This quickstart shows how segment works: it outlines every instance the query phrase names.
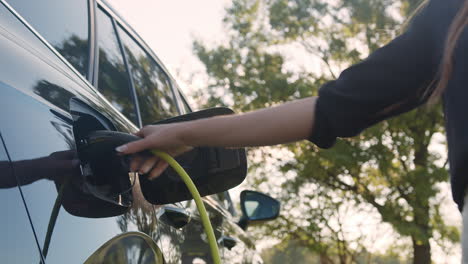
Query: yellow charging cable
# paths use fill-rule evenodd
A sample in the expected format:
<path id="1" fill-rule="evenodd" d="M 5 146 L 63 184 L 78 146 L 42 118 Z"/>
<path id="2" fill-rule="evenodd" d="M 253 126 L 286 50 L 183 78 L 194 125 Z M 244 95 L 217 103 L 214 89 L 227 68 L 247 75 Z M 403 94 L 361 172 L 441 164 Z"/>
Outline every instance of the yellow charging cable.
<path id="1" fill-rule="evenodd" d="M 201 199 L 201 197 L 195 185 L 187 173 L 178 162 L 166 153 L 158 150 L 151 150 L 152 153 L 157 156 L 166 161 L 180 176 L 186 185 L 196 203 L 198 211 L 200 215 L 205 232 L 207 236 L 211 252 L 212 257 L 215 264 L 221 264 L 221 261 L 218 247 L 214 232 L 205 207 Z"/>

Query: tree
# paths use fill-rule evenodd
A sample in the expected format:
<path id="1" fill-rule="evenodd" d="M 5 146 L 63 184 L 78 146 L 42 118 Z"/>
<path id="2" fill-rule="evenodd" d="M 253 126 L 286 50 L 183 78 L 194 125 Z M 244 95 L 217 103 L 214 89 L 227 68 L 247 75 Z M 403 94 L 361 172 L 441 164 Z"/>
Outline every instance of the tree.
<path id="1" fill-rule="evenodd" d="M 209 49 L 199 41 L 194 42 L 194 51 L 205 66 L 210 79 L 208 105 L 227 105 L 241 112 L 269 106 L 315 94 L 318 88 L 327 81 L 337 77 L 339 72 L 346 67 L 363 59 L 371 52 L 389 41 L 397 34 L 402 23 L 419 4 L 417 0 L 345 0 L 332 1 L 318 0 L 234 0 L 224 19 L 228 32 L 228 42 Z M 283 172 L 294 172 L 295 176 L 282 185 L 285 203 L 292 199 L 287 194 L 304 192 L 303 186 L 313 183 L 334 192 L 329 198 L 333 201 L 337 196 L 340 201 L 371 205 L 385 223 L 389 223 L 400 235 L 411 238 L 413 249 L 413 263 L 431 263 L 430 239 L 436 234 L 441 240 L 458 241 L 459 235 L 457 228 L 445 224 L 440 213 L 440 204 L 434 199 L 439 192 L 439 183 L 447 182 L 448 176 L 446 169 L 434 164 L 440 157 L 428 149 L 434 135 L 443 131 L 442 115 L 439 107 L 422 108 L 381 123 L 368 129 L 355 138 L 339 140 L 333 149 L 321 150 L 311 144 L 301 143 L 288 145 L 286 149 L 295 154 L 295 160 L 280 165 Z M 288 56 L 294 53 L 313 58 L 321 68 L 314 70 L 288 66 Z M 311 216 L 316 208 L 309 206 L 301 212 L 311 221 L 310 226 L 324 224 L 328 219 L 322 216 L 320 222 Z M 307 240 L 316 245 L 313 229 L 299 231 L 307 235 Z M 293 220 L 292 225 L 301 226 L 299 222 Z M 348 263 L 345 256 L 339 263 Z M 341 247 L 335 242 L 335 251 Z M 341 246 L 346 246 L 344 240 Z"/>
<path id="2" fill-rule="evenodd" d="M 296 241 L 290 240 L 279 244 L 269 249 L 262 251 L 262 256 L 265 262 L 265 263 L 278 264 L 285 264 L 308 263 L 323 263 L 318 255 L 313 254 L 306 248 Z M 402 258 L 397 254 L 393 252 L 389 252 L 383 255 L 374 255 L 370 257 L 365 255 L 368 252 L 362 252 L 357 258 L 357 263 L 361 263 L 388 264 L 402 264 L 411 263 L 407 260 Z"/>

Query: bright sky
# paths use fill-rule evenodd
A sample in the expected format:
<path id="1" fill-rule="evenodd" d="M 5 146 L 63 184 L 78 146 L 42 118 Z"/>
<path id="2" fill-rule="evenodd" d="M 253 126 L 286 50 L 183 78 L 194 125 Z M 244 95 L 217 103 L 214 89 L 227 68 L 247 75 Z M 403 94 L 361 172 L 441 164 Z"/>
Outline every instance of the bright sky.
<path id="1" fill-rule="evenodd" d="M 162 61 L 172 74 L 177 80 L 184 91 L 188 91 L 190 88 L 184 81 L 190 78 L 193 73 L 197 73 L 204 72 L 204 67 L 192 53 L 192 43 L 196 38 L 210 43 L 219 41 L 223 33 L 222 19 L 224 14 L 224 8 L 231 1 L 225 0 L 214 0 L 192 1 L 173 0 L 169 1 L 161 0 L 108 0 L 115 8 L 138 33 L 153 50 Z"/>
<path id="2" fill-rule="evenodd" d="M 204 67 L 192 53 L 192 43 L 195 38 L 200 39 L 207 43 L 220 43 L 224 37 L 222 21 L 224 13 L 224 8 L 231 2 L 227 0 L 205 0 L 201 1 L 163 0 L 107 0 L 115 8 L 138 33 L 155 52 L 179 83 L 179 84 L 186 93 L 191 90 L 187 81 L 193 73 L 199 75 L 204 72 Z M 448 184 L 442 187 L 445 199 L 443 209 L 448 217 L 448 222 L 457 225 L 460 221 L 460 216 L 454 204 L 450 199 Z M 437 249 L 433 248 L 433 259 L 438 263 L 458 263 L 460 258 L 458 252 L 450 257 L 444 255 Z M 290 54 L 288 58 L 290 64 L 301 65 L 311 65 L 316 64 L 306 56 Z M 230 193 L 237 202 L 239 188 Z M 434 143 L 433 146 L 445 152 L 444 147 Z M 192 83 L 197 87 L 204 87 L 198 78 L 198 83 Z"/>

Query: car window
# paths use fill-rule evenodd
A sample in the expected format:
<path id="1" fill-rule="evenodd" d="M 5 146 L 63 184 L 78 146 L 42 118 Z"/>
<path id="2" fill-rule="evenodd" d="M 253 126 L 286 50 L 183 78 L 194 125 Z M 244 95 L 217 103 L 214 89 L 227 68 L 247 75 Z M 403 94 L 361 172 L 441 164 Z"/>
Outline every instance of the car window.
<path id="1" fill-rule="evenodd" d="M 97 20 L 98 26 L 97 30 L 99 53 L 99 71 L 97 88 L 116 108 L 135 124 L 138 124 L 136 114 L 135 106 L 132 99 L 132 95 L 128 72 L 126 70 L 123 56 L 119 44 L 114 25 L 110 16 L 101 9 L 97 9 Z"/>
<path id="2" fill-rule="evenodd" d="M 152 123 L 159 120 L 173 116 L 178 115 L 176 104 L 171 88 L 169 79 L 163 70 L 159 66 L 132 37 L 130 37 L 126 31 L 119 27 L 119 35 L 123 45 L 133 81 L 137 94 L 140 111 L 143 125 Z"/>
<path id="3" fill-rule="evenodd" d="M 179 93 L 179 97 L 181 102 L 182 102 L 182 108 L 184 112 L 184 113 L 188 113 L 192 112 L 192 110 L 185 98 L 181 93 Z"/>
<path id="4" fill-rule="evenodd" d="M 69 0 L 65 1 L 61 0 L 8 0 L 7 2 L 22 16 L 53 46 L 83 75 L 86 75 L 88 63 L 88 1 L 82 0 Z"/>

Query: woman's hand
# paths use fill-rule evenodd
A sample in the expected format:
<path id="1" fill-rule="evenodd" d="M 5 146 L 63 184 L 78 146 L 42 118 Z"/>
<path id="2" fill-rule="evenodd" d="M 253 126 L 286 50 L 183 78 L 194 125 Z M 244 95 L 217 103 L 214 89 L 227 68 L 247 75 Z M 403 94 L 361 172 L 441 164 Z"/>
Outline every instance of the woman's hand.
<path id="1" fill-rule="evenodd" d="M 166 162 L 155 156 L 151 156 L 139 154 L 135 154 L 142 151 L 155 149 L 164 151 L 173 157 L 177 156 L 194 148 L 186 144 L 183 140 L 181 134 L 184 124 L 182 122 L 177 124 L 150 125 L 143 128 L 134 135 L 136 135 L 143 138 L 119 147 L 115 149 L 120 153 L 125 155 L 134 154 L 130 164 L 131 171 L 140 173 L 141 174 L 149 174 L 148 178 L 153 179 L 159 176 L 168 166 Z"/>
<path id="2" fill-rule="evenodd" d="M 308 138 L 311 134 L 314 124 L 316 97 L 309 97 L 273 107 L 259 110 L 244 114 L 220 116 L 184 122 L 160 125 L 146 126 L 136 134 L 143 139 L 118 147 L 116 150 L 124 154 L 130 154 L 149 149 L 156 149 L 164 151 L 171 155 L 176 156 L 198 146 L 235 147 L 264 146 L 294 142 Z M 133 168 L 143 172 L 149 171 L 153 167 L 150 178 L 158 176 L 168 165 L 154 157 L 150 158 L 136 158 L 132 164 Z"/>

